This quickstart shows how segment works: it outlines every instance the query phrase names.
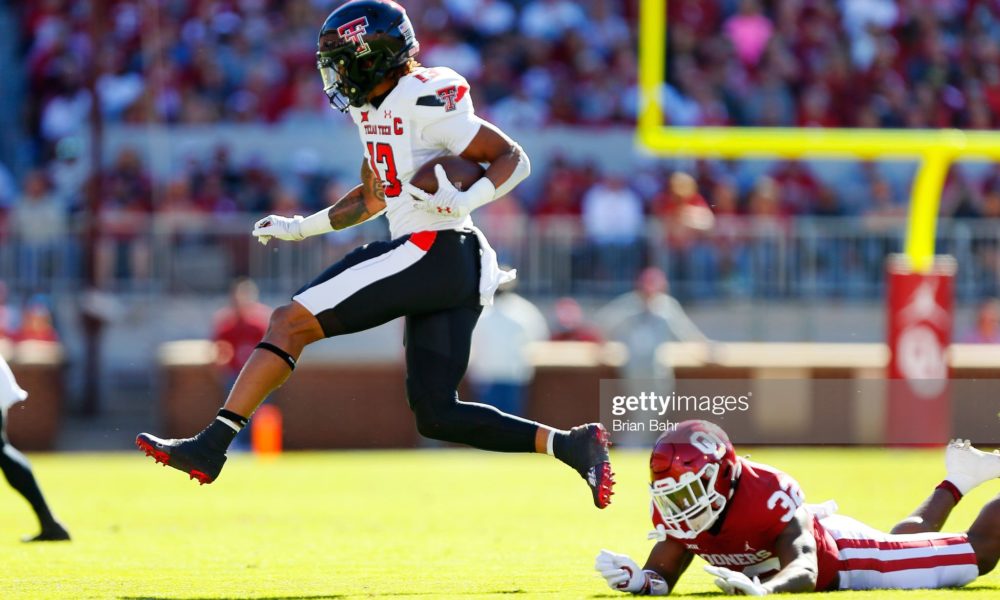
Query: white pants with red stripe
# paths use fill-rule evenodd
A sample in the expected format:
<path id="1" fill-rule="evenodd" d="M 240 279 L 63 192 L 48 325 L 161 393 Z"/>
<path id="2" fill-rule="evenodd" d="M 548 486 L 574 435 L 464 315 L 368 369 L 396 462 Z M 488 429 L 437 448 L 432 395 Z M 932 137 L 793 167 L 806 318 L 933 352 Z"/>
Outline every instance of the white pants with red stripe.
<path id="1" fill-rule="evenodd" d="M 966 534 L 940 533 L 941 532 L 896 535 L 882 532 L 846 516 L 832 515 L 821 520 L 821 524 L 836 540 L 841 566 L 839 572 L 839 588 L 845 590 L 942 588 L 963 586 L 975 580 L 979 575 L 976 556 Z"/>

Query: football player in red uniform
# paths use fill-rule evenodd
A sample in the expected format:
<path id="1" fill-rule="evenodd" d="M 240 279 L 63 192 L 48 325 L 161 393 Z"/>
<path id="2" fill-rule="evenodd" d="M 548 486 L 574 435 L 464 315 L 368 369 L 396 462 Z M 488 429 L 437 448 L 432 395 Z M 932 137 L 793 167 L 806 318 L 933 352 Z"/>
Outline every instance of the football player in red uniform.
<path id="1" fill-rule="evenodd" d="M 835 504 L 807 505 L 799 485 L 788 475 L 774 468 L 736 456 L 727 434 L 719 427 L 703 420 L 684 421 L 657 440 L 650 459 L 652 506 L 655 544 L 643 568 L 628 557 L 602 549 L 594 565 L 612 589 L 644 595 L 668 595 L 696 554 L 710 564 L 704 569 L 714 577 L 716 585 L 725 593 L 759 596 L 780 592 L 961 587 L 993 569 L 1000 557 L 1000 496 L 985 505 L 966 533 L 939 533 L 940 529 L 961 497 L 977 485 L 1000 476 L 1000 453 L 983 453 L 960 439 L 949 444 L 946 450 L 947 477 L 910 516 L 885 533 L 836 512 Z"/>

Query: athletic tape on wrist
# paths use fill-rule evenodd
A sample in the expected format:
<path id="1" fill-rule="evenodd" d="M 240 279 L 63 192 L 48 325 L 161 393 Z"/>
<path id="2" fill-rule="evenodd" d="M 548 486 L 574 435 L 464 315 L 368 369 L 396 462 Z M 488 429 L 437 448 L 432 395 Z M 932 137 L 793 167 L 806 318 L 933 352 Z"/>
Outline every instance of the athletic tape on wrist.
<path id="1" fill-rule="evenodd" d="M 662 576 L 658 572 L 647 569 L 643 571 L 646 579 L 640 594 L 655 596 L 663 596 L 669 594 L 669 586 Z"/>
<path id="2" fill-rule="evenodd" d="M 936 489 L 942 489 L 950 493 L 953 497 L 955 502 L 958 503 L 964 495 L 962 493 L 956 485 L 946 479 L 936 486 Z"/>

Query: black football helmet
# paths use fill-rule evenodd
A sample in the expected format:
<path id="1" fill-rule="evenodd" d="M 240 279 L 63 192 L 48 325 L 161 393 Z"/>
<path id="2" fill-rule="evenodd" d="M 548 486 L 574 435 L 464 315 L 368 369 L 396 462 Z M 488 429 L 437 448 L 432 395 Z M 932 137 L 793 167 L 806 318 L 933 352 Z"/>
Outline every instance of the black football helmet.
<path id="1" fill-rule="evenodd" d="M 317 66 L 322 77 L 324 88 L 332 107 L 345 112 L 349 106 L 361 107 L 367 102 L 369 94 L 387 75 L 392 69 L 405 65 L 420 50 L 412 26 L 404 8 L 390 0 L 351 0 L 333 11 L 324 22 L 318 38 Z"/>

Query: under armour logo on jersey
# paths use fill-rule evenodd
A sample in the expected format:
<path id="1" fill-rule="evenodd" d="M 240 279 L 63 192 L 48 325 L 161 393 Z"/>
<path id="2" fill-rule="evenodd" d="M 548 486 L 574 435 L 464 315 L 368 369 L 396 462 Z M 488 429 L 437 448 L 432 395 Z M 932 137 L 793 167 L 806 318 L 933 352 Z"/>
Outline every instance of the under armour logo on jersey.
<path id="1" fill-rule="evenodd" d="M 369 120 L 369 111 L 361 111 L 361 122 L 368 122 Z"/>
<path id="2" fill-rule="evenodd" d="M 463 98 L 468 89 L 466 86 L 449 86 L 436 91 L 436 94 L 444 107 L 446 112 L 454 111 L 457 106 L 457 102 Z"/>
<path id="3" fill-rule="evenodd" d="M 441 214 L 448 214 L 448 215 L 452 214 L 452 209 L 449 207 L 443 207 L 440 206 L 436 207 L 438 213 Z"/>
<path id="4" fill-rule="evenodd" d="M 384 110 L 383 115 L 385 120 L 391 120 L 392 118 L 392 114 L 391 110 Z"/>
<path id="5" fill-rule="evenodd" d="M 362 16 L 338 27 L 337 32 L 340 37 L 345 41 L 355 45 L 356 56 L 363 56 L 368 54 L 372 51 L 364 39 L 368 25 L 368 21 L 366 17 Z"/>

